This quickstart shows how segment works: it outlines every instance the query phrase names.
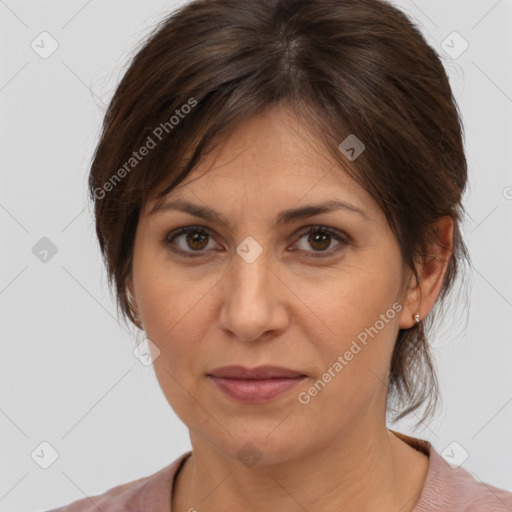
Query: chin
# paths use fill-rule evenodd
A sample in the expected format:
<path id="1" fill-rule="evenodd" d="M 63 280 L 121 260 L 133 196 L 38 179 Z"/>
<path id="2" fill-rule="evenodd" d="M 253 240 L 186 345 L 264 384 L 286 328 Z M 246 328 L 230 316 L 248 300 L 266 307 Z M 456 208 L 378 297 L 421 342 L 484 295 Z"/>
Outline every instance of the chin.
<path id="1" fill-rule="evenodd" d="M 210 439 L 210 442 L 218 451 L 228 457 L 239 460 L 243 465 L 249 468 L 259 465 L 273 465 L 285 463 L 291 460 L 300 453 L 302 445 L 298 439 L 288 431 L 283 430 L 278 435 L 277 431 L 272 431 L 276 427 L 276 423 L 271 429 L 256 429 L 248 430 L 244 433 L 237 432 L 236 436 L 231 437 L 228 435 L 219 440 Z"/>

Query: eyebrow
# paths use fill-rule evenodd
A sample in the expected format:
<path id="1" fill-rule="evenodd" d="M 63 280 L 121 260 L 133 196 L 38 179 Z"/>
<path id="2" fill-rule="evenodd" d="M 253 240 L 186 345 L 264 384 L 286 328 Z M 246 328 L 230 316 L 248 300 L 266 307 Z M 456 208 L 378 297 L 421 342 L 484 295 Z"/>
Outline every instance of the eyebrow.
<path id="1" fill-rule="evenodd" d="M 276 225 L 287 224 L 306 218 L 321 214 L 339 210 L 343 210 L 360 216 L 369 221 L 370 220 L 365 211 L 351 204 L 338 200 L 328 200 L 321 203 L 303 206 L 298 208 L 284 210 L 279 213 L 276 218 Z M 231 229 L 230 222 L 219 212 L 207 206 L 192 203 L 182 199 L 178 199 L 173 201 L 165 201 L 160 204 L 155 206 L 149 213 L 150 217 L 157 213 L 175 210 L 185 212 L 208 221 L 215 222 Z"/>

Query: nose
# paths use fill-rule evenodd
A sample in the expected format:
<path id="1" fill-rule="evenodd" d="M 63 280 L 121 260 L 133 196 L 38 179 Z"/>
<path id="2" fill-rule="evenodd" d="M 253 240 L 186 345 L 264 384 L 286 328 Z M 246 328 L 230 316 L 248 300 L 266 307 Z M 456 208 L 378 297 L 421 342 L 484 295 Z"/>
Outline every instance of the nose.
<path id="1" fill-rule="evenodd" d="M 220 283 L 220 297 L 221 303 L 219 317 L 220 328 L 243 341 L 254 341 L 263 337 L 276 336 L 287 328 L 289 321 L 286 305 L 286 298 L 291 293 L 272 267 L 276 267 L 263 253 L 255 261 L 249 262 L 237 254 L 234 257 L 233 265 Z"/>

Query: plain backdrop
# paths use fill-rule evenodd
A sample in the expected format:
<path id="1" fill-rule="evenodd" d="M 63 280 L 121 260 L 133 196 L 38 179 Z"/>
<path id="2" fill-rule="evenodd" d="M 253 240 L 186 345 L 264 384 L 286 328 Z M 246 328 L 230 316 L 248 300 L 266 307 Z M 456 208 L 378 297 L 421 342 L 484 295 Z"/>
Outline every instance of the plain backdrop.
<path id="1" fill-rule="evenodd" d="M 1 133 L 0 225 L 1 229 L 0 278 L 1 352 L 0 365 L 0 510 L 7 512 L 46 510 L 150 474 L 162 468 L 190 448 L 187 430 L 170 408 L 159 387 L 151 366 L 143 366 L 133 353 L 137 338 L 117 323 L 114 303 L 108 290 L 86 195 L 87 172 L 104 112 L 134 48 L 161 17 L 178 4 L 170 1 L 84 0 L 7 0 L 0 2 L 1 65 L 0 69 Z M 462 293 L 452 297 L 460 304 L 448 316 L 432 341 L 444 401 L 436 418 L 414 432 L 411 419 L 389 427 L 430 441 L 439 452 L 452 451 L 478 480 L 512 491 L 512 338 L 509 320 L 512 315 L 512 172 L 510 148 L 512 139 L 512 2 L 508 0 L 404 0 L 396 3 L 417 23 L 431 45 L 442 55 L 465 125 L 471 187 L 464 199 L 469 216 L 463 227 L 474 265 L 469 286 L 469 308 Z"/>

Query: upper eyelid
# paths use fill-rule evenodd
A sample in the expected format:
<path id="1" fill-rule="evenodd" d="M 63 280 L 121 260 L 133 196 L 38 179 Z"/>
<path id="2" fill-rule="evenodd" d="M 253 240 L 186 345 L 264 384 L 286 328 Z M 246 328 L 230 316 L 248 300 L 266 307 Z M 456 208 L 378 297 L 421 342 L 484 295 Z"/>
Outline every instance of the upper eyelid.
<path id="1" fill-rule="evenodd" d="M 166 232 L 165 239 L 178 235 L 186 234 L 187 231 L 191 231 L 194 229 L 201 230 L 206 232 L 210 235 L 218 235 L 216 230 L 203 225 L 197 224 L 190 225 L 185 225 L 171 230 Z M 338 228 L 336 228 L 323 224 L 308 224 L 308 225 L 297 228 L 291 236 L 301 234 L 310 229 L 326 230 L 330 230 L 335 234 L 349 238 L 349 235 L 344 231 Z"/>

